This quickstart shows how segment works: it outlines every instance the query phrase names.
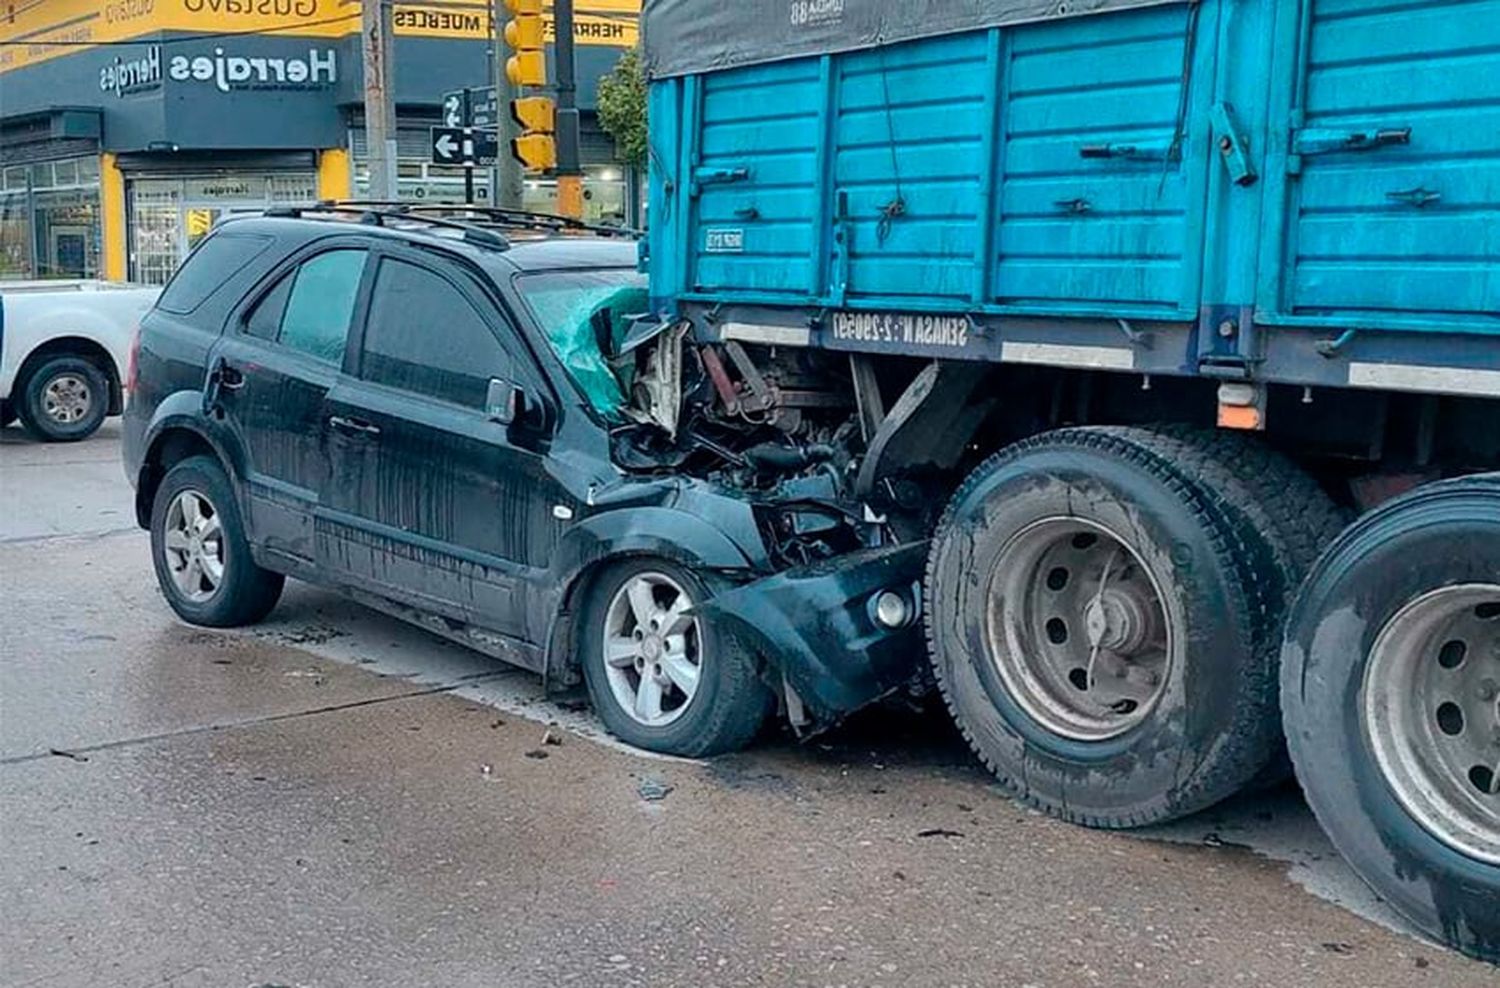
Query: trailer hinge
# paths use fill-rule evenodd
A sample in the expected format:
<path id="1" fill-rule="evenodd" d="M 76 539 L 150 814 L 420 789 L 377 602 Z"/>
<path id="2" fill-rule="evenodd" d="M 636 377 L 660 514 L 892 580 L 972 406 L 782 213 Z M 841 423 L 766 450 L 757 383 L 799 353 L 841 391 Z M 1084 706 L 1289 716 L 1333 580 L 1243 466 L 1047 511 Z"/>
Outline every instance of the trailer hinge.
<path id="1" fill-rule="evenodd" d="M 1215 141 L 1222 160 L 1234 184 L 1241 186 L 1253 185 L 1258 176 L 1250 156 L 1249 142 L 1235 115 L 1232 104 L 1222 101 L 1214 104 L 1210 111 L 1210 120 L 1216 136 Z"/>

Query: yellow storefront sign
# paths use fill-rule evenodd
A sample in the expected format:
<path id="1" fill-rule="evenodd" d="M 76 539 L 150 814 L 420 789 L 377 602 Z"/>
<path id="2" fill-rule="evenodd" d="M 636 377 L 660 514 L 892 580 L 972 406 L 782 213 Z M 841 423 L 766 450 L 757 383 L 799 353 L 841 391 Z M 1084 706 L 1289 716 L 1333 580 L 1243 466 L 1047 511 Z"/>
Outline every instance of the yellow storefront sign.
<path id="1" fill-rule="evenodd" d="M 0 0 L 0 41 L 11 42 L 0 47 L 0 72 L 55 58 L 102 43 L 143 39 L 157 32 L 274 34 L 299 37 L 338 38 L 359 33 L 360 4 L 343 0 L 45 0 Z M 397 36 L 484 40 L 492 35 L 491 5 L 485 0 L 429 0 L 419 3 L 397 3 L 392 14 Z M 575 39 L 577 44 L 631 47 L 637 42 L 640 0 L 579 0 L 575 17 Z M 550 15 L 545 21 L 549 39 L 553 35 Z"/>

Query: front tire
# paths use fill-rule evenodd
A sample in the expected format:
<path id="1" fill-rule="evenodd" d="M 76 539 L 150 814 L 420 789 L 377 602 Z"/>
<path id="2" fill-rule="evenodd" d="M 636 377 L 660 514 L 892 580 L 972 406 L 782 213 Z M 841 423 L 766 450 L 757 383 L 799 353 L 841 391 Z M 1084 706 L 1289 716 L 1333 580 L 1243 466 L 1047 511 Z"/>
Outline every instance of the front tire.
<path id="1" fill-rule="evenodd" d="M 49 442 L 74 442 L 88 437 L 98 429 L 107 414 L 109 403 L 109 381 L 96 363 L 78 356 L 63 355 L 46 359 L 28 373 L 19 391 L 16 412 L 24 427 L 37 438 Z"/>
<path id="2" fill-rule="evenodd" d="M 159 585 L 170 606 L 185 622 L 212 627 L 234 627 L 259 622 L 274 608 L 284 585 L 284 576 L 259 567 L 253 560 L 232 486 L 219 463 L 211 457 L 195 455 L 171 467 L 154 497 L 150 528 L 152 557 Z"/>
<path id="3" fill-rule="evenodd" d="M 587 588 L 579 612 L 582 665 L 593 707 L 611 733 L 630 744 L 652 751 L 690 757 L 703 757 L 740 749 L 755 737 L 771 708 L 772 696 L 759 677 L 754 654 L 734 636 L 692 611 L 712 595 L 713 589 L 704 577 L 665 560 L 639 559 L 608 568 Z"/>
<path id="4" fill-rule="evenodd" d="M 1288 745 L 1299 781 L 1321 826 L 1350 865 L 1377 893 L 1422 931 L 1474 957 L 1500 963 L 1500 682 L 1500 474 L 1431 486 L 1369 513 L 1341 536 L 1315 566 L 1290 615 L 1282 661 L 1282 700 Z"/>
<path id="5" fill-rule="evenodd" d="M 975 470 L 953 496 L 935 535 L 927 569 L 926 622 L 934 672 L 950 712 L 980 758 L 1016 796 L 1059 818 L 1095 827 L 1133 827 L 1168 820 L 1211 805 L 1240 789 L 1270 762 L 1279 745 L 1274 640 L 1265 627 L 1266 606 L 1245 556 L 1265 556 L 1265 542 L 1229 506 L 1249 500 L 1239 480 L 1204 443 L 1138 428 L 1065 429 L 1023 441 L 996 454 Z"/>

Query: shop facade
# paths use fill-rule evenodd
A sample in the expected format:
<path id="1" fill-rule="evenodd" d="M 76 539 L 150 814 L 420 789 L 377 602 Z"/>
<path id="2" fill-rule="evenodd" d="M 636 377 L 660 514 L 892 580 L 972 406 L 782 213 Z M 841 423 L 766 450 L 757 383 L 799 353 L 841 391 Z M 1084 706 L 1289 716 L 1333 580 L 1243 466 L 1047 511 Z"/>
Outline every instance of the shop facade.
<path id="1" fill-rule="evenodd" d="M 277 206 L 367 193 L 358 9 L 337 0 L 276 0 L 242 5 L 220 0 L 147 0 L 123 6 L 115 0 L 53 0 L 24 10 L 12 24 L 0 23 L 0 39 L 22 42 L 0 47 L 0 279 L 98 277 L 162 284 L 194 244 L 225 216 Z M 443 92 L 489 82 L 492 62 L 484 3 L 456 2 L 397 6 L 398 179 L 402 198 L 420 201 L 463 201 L 464 171 L 431 164 L 429 127 L 439 123 Z M 584 111 L 585 209 L 590 219 L 624 222 L 633 218 L 635 178 L 614 159 L 613 144 L 597 129 L 592 111 L 597 80 L 635 39 L 631 9 L 639 0 L 594 0 L 610 13 L 584 16 L 582 27 L 594 41 L 579 46 L 579 102 Z M 553 182 L 528 181 L 525 206 L 550 210 L 556 199 Z M 490 173 L 475 171 L 476 201 L 489 201 Z M 224 15 L 231 8 L 267 11 L 245 19 Z M 604 21 L 629 27 L 612 34 L 597 27 Z M 192 20 L 213 5 L 221 16 Z"/>

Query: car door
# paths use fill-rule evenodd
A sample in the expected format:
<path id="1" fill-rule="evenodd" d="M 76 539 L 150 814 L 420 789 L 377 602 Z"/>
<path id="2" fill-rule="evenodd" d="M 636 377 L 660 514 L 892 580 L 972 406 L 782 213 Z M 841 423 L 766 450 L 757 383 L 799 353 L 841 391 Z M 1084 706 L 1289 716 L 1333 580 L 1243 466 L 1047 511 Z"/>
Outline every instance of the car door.
<path id="1" fill-rule="evenodd" d="M 499 421 L 487 408 L 491 396 L 516 386 L 535 409 L 547 394 L 544 379 L 499 303 L 466 269 L 424 252 L 383 248 L 376 262 L 360 340 L 357 376 L 340 383 L 329 396 L 328 420 L 333 469 L 322 498 L 328 536 L 325 566 L 385 596 L 519 639 L 525 638 L 525 584 L 538 578 L 575 505 L 547 468 L 547 434 L 537 423 Z"/>
<path id="2" fill-rule="evenodd" d="M 276 272 L 242 305 L 211 354 L 206 402 L 237 440 L 247 492 L 247 523 L 252 542 L 305 564 L 315 561 L 313 511 L 329 470 L 324 431 L 324 401 L 346 360 L 346 343 L 360 293 L 368 252 L 364 244 L 343 240 L 302 254 Z"/>

